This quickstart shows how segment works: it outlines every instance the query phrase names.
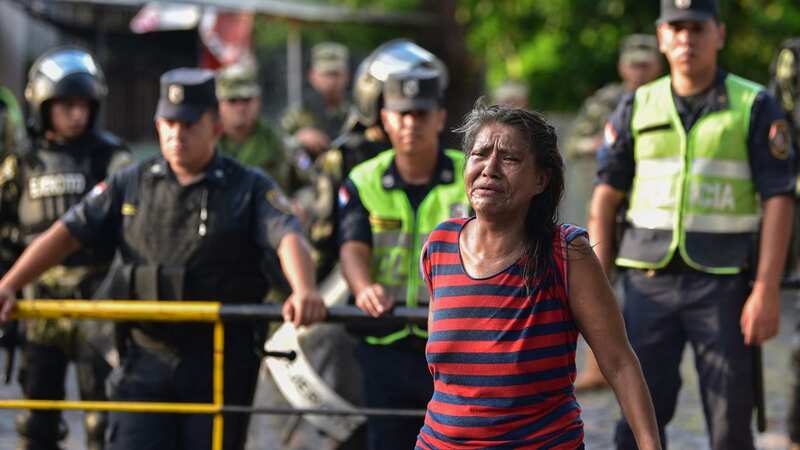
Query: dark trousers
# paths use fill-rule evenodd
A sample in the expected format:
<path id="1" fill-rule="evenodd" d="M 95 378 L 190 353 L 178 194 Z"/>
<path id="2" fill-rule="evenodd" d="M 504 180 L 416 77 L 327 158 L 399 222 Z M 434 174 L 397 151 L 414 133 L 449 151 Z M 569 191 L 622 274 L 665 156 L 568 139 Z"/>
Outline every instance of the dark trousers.
<path id="1" fill-rule="evenodd" d="M 134 346 L 129 349 L 121 368 L 113 373 L 110 379 L 111 399 L 117 401 L 188 402 L 211 403 L 211 355 L 180 356 Z M 212 416 L 207 414 L 110 413 L 109 450 L 211 450 Z M 251 405 L 258 368 L 258 360 L 254 354 L 232 359 L 226 352 L 224 376 L 224 403 L 230 405 Z M 224 418 L 224 434 L 223 449 L 228 450 L 243 449 L 249 416 L 244 414 L 226 414 Z"/>
<path id="2" fill-rule="evenodd" d="M 711 275 L 689 270 L 651 274 L 638 270 L 627 270 L 623 276 L 623 287 L 625 294 L 623 313 L 630 342 L 638 357 L 653 400 L 661 438 L 666 450 L 664 429 L 673 417 L 681 382 L 679 367 L 684 347 L 687 342 L 693 347 L 701 395 L 712 450 L 754 450 L 751 422 L 754 403 L 752 384 L 752 349 L 745 345 L 740 327 L 740 317 L 743 305 L 750 291 L 746 277 L 742 275 Z M 629 426 L 623 419 L 618 424 L 615 436 L 618 450 L 637 449 Z"/>
<path id="3" fill-rule="evenodd" d="M 403 341 L 390 345 L 372 345 L 362 342 L 357 349 L 357 358 L 361 366 L 364 379 L 364 392 L 367 406 L 373 408 L 425 409 L 432 396 L 433 390 L 433 383 L 425 358 L 422 342 L 419 338 L 405 338 L 411 340 L 417 340 L 420 345 L 409 345 Z M 368 450 L 406 450 L 413 449 L 419 432 L 424 422 L 424 418 L 368 417 L 367 426 Z"/>
<path id="4" fill-rule="evenodd" d="M 80 399 L 87 401 L 105 401 L 105 380 L 111 367 L 84 342 L 74 345 L 74 355 L 68 355 L 62 346 L 41 344 L 29 342 L 24 345 L 19 374 L 19 381 L 25 397 L 31 399 L 41 399 L 60 400 L 65 398 L 65 388 L 66 370 L 70 360 L 75 361 Z M 37 445 L 43 448 L 56 448 L 56 443 L 60 440 L 62 428 L 60 411 L 33 410 L 19 422 L 20 433 L 29 441 L 30 449 Z M 87 437 L 92 445 L 99 446 L 102 440 L 102 429 L 87 430 Z M 98 416 L 92 423 L 102 422 L 102 413 L 86 413 Z"/>

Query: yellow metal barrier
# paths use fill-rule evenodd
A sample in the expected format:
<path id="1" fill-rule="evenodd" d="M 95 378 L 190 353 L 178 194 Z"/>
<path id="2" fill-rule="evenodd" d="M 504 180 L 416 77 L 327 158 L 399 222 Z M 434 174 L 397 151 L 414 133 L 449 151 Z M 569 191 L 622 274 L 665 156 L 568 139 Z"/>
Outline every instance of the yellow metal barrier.
<path id="1" fill-rule="evenodd" d="M 212 403 L 178 403 L 90 401 L 38 400 L 0 400 L 0 409 L 83 410 L 126 412 L 178 413 L 185 414 L 213 414 L 212 450 L 222 450 L 223 434 L 223 377 L 224 327 L 219 314 L 220 306 L 218 302 L 182 302 L 124 300 L 102 301 L 68 300 L 24 300 L 18 302 L 14 318 L 19 319 L 53 319 L 58 318 L 97 319 L 121 321 L 209 322 L 214 324 L 213 353 L 213 390 Z"/>

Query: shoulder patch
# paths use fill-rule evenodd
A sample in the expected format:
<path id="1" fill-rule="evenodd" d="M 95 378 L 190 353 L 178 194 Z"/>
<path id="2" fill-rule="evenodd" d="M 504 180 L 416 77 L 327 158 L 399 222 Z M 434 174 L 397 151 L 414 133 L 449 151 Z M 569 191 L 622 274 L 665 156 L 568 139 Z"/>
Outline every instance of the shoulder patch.
<path id="1" fill-rule="evenodd" d="M 280 211 L 286 214 L 292 214 L 291 204 L 285 195 L 278 188 L 273 188 L 267 192 L 265 196 L 267 201 L 271 206 Z"/>
<path id="2" fill-rule="evenodd" d="M 340 207 L 343 208 L 347 206 L 350 200 L 350 194 L 346 188 L 344 187 L 346 186 L 342 186 L 339 188 L 338 195 L 338 202 Z"/>
<path id="3" fill-rule="evenodd" d="M 775 159 L 782 160 L 788 159 L 790 153 L 791 143 L 791 137 L 787 120 L 781 119 L 773 122 L 769 130 L 768 141 L 770 153 Z"/>
<path id="4" fill-rule="evenodd" d="M 95 185 L 89 193 L 89 197 L 96 197 L 106 191 L 107 187 L 107 185 L 105 181 L 101 181 Z"/>
<path id="5" fill-rule="evenodd" d="M 618 137 L 618 133 L 610 121 L 607 121 L 604 130 L 604 140 L 607 146 L 613 145 L 616 141 Z"/>

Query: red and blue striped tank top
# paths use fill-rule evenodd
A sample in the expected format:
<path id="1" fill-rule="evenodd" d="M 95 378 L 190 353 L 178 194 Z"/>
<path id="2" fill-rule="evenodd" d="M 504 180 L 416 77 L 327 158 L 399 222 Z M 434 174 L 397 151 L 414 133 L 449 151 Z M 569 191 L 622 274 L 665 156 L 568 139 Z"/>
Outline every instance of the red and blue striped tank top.
<path id="1" fill-rule="evenodd" d="M 553 240 L 553 257 L 547 270 L 530 288 L 526 288 L 520 260 L 494 276 L 477 279 L 465 273 L 459 250 L 459 234 L 469 219 L 452 219 L 439 225 L 430 235 L 421 259 L 421 270 L 431 292 L 432 308 L 426 356 L 434 382 L 434 393 L 416 444 L 416 449 L 583 449 L 583 424 L 573 388 L 575 376 L 575 354 L 578 332 L 568 305 L 566 244 L 587 232 L 579 227 L 562 225 Z"/>

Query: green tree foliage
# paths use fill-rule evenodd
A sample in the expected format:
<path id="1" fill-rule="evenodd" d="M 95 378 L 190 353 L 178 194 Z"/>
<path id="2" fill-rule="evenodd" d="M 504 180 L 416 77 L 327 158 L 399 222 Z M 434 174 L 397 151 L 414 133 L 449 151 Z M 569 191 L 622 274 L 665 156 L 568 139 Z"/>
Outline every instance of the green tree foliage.
<path id="1" fill-rule="evenodd" d="M 460 1 L 459 19 L 467 25 L 469 45 L 474 54 L 484 59 L 488 82 L 492 87 L 508 77 L 523 80 L 531 85 L 532 104 L 541 109 L 574 109 L 584 97 L 607 82 L 615 80 L 618 45 L 622 37 L 633 32 L 654 33 L 658 7 L 658 1 L 608 0 L 519 0 L 512 2 L 484 0 Z M 722 64 L 726 69 L 763 83 L 767 82 L 769 64 L 775 49 L 784 38 L 800 34 L 800 4 L 795 0 L 721 0 L 723 20 L 727 27 L 727 45 L 721 56 Z"/>
<path id="2" fill-rule="evenodd" d="M 511 78 L 527 82 L 531 89 L 531 102 L 538 110 L 575 110 L 584 98 L 603 85 L 617 79 L 616 66 L 619 42 L 629 33 L 654 33 L 660 2 L 656 0 L 457 0 L 456 20 L 467 29 L 466 38 L 473 65 L 485 69 L 488 90 Z M 778 45 L 786 38 L 800 35 L 800 3 L 796 0 L 720 0 L 723 20 L 727 27 L 727 44 L 721 55 L 722 66 L 728 70 L 765 84 L 769 75 L 769 64 Z M 317 34 L 341 36 L 343 41 L 353 40 L 356 47 L 369 48 L 391 37 L 414 36 L 400 29 L 372 29 L 355 26 L 327 28 Z M 361 8 L 365 7 L 390 11 L 409 11 L 431 5 L 426 0 L 326 0 L 321 2 Z M 280 30 L 272 27 L 272 33 Z"/>

